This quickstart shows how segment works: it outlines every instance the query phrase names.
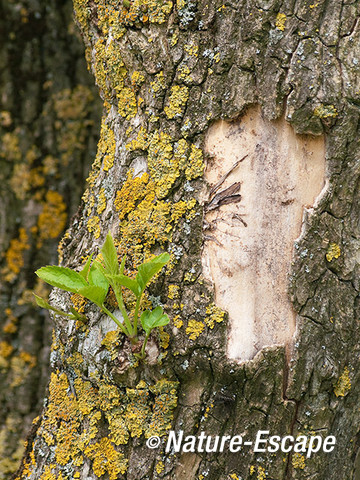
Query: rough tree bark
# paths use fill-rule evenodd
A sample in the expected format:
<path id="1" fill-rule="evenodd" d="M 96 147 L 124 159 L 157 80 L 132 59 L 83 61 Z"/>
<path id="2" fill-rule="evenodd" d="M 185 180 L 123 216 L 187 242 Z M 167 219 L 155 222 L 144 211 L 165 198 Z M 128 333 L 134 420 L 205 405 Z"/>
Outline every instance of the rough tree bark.
<path id="1" fill-rule="evenodd" d="M 92 79 L 87 71 L 82 40 L 73 22 L 71 1 L 49 1 L 25 0 L 0 2 L 0 269 L 1 274 L 0 285 L 0 479 L 7 479 L 18 469 L 23 453 L 23 444 L 34 417 L 40 413 L 50 373 L 49 357 L 52 325 L 49 317 L 35 306 L 32 291 L 45 293 L 46 287 L 37 282 L 33 274 L 34 270 L 47 263 L 56 263 L 58 241 L 78 206 L 92 157 L 96 151 L 101 107 Z"/>
<path id="2" fill-rule="evenodd" d="M 75 0 L 74 9 L 85 41 L 87 56 L 105 104 L 98 151 L 78 215 L 61 243 L 61 264 L 79 269 L 88 254 L 97 254 L 109 229 L 117 240 L 119 256 L 127 255 L 126 269 L 131 273 L 146 256 L 166 250 L 172 255 L 171 264 L 151 288 L 148 302 L 163 304 L 173 321 L 159 334 L 153 335 L 147 363 L 136 364 L 127 339 L 115 332 L 114 324 L 93 306 L 73 297 L 72 301 L 89 317 L 86 325 L 70 323 L 56 317 L 51 359 L 53 368 L 45 408 L 28 440 L 28 449 L 16 479 L 104 478 L 249 479 L 341 479 L 360 478 L 356 460 L 359 446 L 359 278 L 359 91 L 359 2 L 350 1 L 220 1 Z M 311 136 L 325 136 L 328 187 L 311 214 L 304 217 L 303 233 L 295 248 L 289 276 L 289 293 L 296 316 L 296 336 L 286 344 L 265 346 L 244 362 L 229 359 L 226 344 L 230 329 L 224 313 L 215 303 L 214 287 L 204 276 L 202 258 L 204 241 L 212 237 L 204 226 L 204 200 L 210 192 L 203 176 L 205 162 L 211 171 L 212 164 L 204 148 L 207 129 L 219 119 L 231 120 L 241 131 L 244 114 L 255 105 L 261 105 L 262 118 L 274 125 L 283 115 L 301 141 Z M 260 429 L 279 435 L 317 432 L 336 435 L 337 445 L 331 455 L 320 452 L 308 458 L 300 454 L 255 454 L 244 448 L 238 453 L 164 453 L 166 433 L 169 428 L 189 434 L 243 435 L 253 440 Z M 57 305 L 70 305 L 70 296 L 56 289 L 51 297 Z M 156 451 L 146 448 L 145 438 L 157 434 L 164 440 Z M 268 264 L 277 263 L 278 250 Z M 117 307 L 109 296 L 111 309 Z M 284 206 L 293 201 L 284 197 Z"/>

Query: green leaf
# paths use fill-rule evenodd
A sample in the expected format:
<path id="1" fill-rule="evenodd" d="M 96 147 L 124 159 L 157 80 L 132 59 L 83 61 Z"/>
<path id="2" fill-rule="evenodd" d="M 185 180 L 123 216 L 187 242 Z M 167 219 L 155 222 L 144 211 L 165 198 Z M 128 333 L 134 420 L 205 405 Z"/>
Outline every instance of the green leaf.
<path id="1" fill-rule="evenodd" d="M 63 311 L 52 306 L 42 298 L 33 293 L 34 296 L 36 301 L 37 305 L 41 307 L 52 311 L 58 315 L 63 316 L 65 316 L 75 320 L 77 319 L 86 320 L 86 318 L 84 315 L 80 314 L 75 310 L 71 307 L 72 314 Z"/>
<path id="2" fill-rule="evenodd" d="M 95 286 L 101 287 L 103 289 L 107 292 L 109 287 L 109 283 L 105 275 L 103 266 L 98 262 L 94 261 L 93 265 L 91 267 L 88 280 L 90 285 Z"/>
<path id="3" fill-rule="evenodd" d="M 79 273 L 86 281 L 87 279 L 90 268 L 91 261 L 93 256 L 93 254 L 91 254 L 88 259 L 84 267 Z"/>
<path id="4" fill-rule="evenodd" d="M 101 250 L 102 255 L 104 260 L 106 273 L 110 275 L 115 275 L 119 273 L 119 267 L 117 253 L 112 236 L 111 236 L 110 231 L 107 236 L 103 246 Z"/>
<path id="5" fill-rule="evenodd" d="M 111 283 L 123 286 L 129 289 L 134 293 L 137 298 L 141 295 L 141 289 L 138 283 L 135 279 L 131 279 L 131 278 L 124 275 L 118 274 L 120 275 L 109 275 L 108 278 L 109 279 Z"/>
<path id="6" fill-rule="evenodd" d="M 107 293 L 107 288 L 106 290 L 98 286 L 95 286 L 91 285 L 93 286 L 88 286 L 84 287 L 77 292 L 97 305 L 101 307 L 106 297 Z"/>
<path id="7" fill-rule="evenodd" d="M 122 275 L 124 271 L 125 263 L 126 259 L 126 255 L 125 255 L 122 260 L 121 263 L 119 271 L 120 274 Z"/>
<path id="8" fill-rule="evenodd" d="M 33 293 L 34 296 L 37 304 L 39 307 L 51 310 L 55 309 L 50 304 L 40 297 Z"/>
<path id="9" fill-rule="evenodd" d="M 144 263 L 139 266 L 137 276 L 136 274 L 136 279 L 142 291 L 144 290 L 146 286 L 153 277 L 153 276 L 157 274 L 170 259 L 170 255 L 167 253 L 163 253 L 149 261 Z"/>
<path id="10" fill-rule="evenodd" d="M 88 319 L 86 317 L 85 315 L 78 312 L 74 307 L 70 306 L 70 310 L 75 318 L 75 319 L 80 320 L 84 322 Z"/>
<path id="11" fill-rule="evenodd" d="M 143 328 L 147 335 L 149 335 L 152 329 L 158 327 L 167 325 L 169 323 L 169 319 L 168 315 L 164 314 L 162 307 L 158 306 L 152 311 L 147 310 L 142 313 L 141 318 L 141 323 Z"/>
<path id="12" fill-rule="evenodd" d="M 81 274 L 70 269 L 65 267 L 53 266 L 47 266 L 39 269 L 35 272 L 37 276 L 43 280 L 47 283 L 51 285 L 73 293 L 78 293 L 81 288 L 88 286 L 86 281 Z"/>

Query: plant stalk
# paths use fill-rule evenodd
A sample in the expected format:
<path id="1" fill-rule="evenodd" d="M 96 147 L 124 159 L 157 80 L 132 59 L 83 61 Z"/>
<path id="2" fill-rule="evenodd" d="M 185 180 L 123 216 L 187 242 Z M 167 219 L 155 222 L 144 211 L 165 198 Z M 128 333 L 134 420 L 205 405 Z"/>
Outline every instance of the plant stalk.
<path id="1" fill-rule="evenodd" d="M 103 305 L 102 304 L 101 308 L 103 311 L 105 313 L 118 325 L 121 330 L 126 336 L 130 337 L 130 336 L 126 327 Z"/>
<path id="2" fill-rule="evenodd" d="M 142 296 L 142 293 L 144 292 L 141 292 L 140 296 L 137 298 L 134 315 L 134 332 L 136 336 L 137 334 L 137 330 L 139 313 L 139 309 Z"/>
<path id="3" fill-rule="evenodd" d="M 132 338 L 136 337 L 136 331 L 134 331 L 129 318 L 126 311 L 122 296 L 121 288 L 120 286 L 120 290 L 118 287 L 115 283 L 111 285 L 114 291 L 116 299 L 117 299 L 118 305 L 123 317 L 124 321 L 125 324 L 129 333 L 128 335 L 131 339 Z"/>
<path id="4" fill-rule="evenodd" d="M 141 351 L 141 358 L 145 358 L 145 350 L 147 343 L 149 337 L 151 332 L 149 332 L 146 336 L 144 340 L 144 341 Z"/>

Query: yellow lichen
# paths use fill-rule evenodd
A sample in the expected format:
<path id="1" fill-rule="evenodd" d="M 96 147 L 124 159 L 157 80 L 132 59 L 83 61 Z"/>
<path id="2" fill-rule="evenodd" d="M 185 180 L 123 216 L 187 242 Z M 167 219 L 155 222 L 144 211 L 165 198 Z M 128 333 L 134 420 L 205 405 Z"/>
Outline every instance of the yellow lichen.
<path id="1" fill-rule="evenodd" d="M 189 79 L 190 69 L 188 66 L 189 65 L 183 64 L 185 65 L 180 66 L 178 70 L 179 79 L 184 80 Z"/>
<path id="2" fill-rule="evenodd" d="M 337 397 L 343 397 L 347 395 L 351 389 L 351 383 L 349 373 L 350 373 L 348 368 L 346 365 L 343 372 L 339 378 L 335 386 L 334 387 L 334 392 Z"/>
<path id="3" fill-rule="evenodd" d="M 92 467 L 94 474 L 100 477 L 107 473 L 110 480 L 117 480 L 119 474 L 124 474 L 127 469 L 127 465 L 128 461 L 125 459 L 123 454 L 116 451 L 109 438 L 105 437 L 98 442 L 86 448 L 85 453 L 93 462 Z"/>
<path id="4" fill-rule="evenodd" d="M 160 345 L 163 349 L 167 349 L 169 345 L 170 340 L 170 336 L 168 333 L 164 331 L 163 327 L 160 327 L 159 329 Z"/>
<path id="5" fill-rule="evenodd" d="M 306 465 L 305 464 L 305 456 L 300 454 L 301 453 L 294 453 L 292 457 L 292 466 L 296 469 L 304 469 Z"/>
<path id="6" fill-rule="evenodd" d="M 213 303 L 210 304 L 210 305 L 206 307 L 206 312 L 207 316 L 204 320 L 206 324 L 209 328 L 213 329 L 215 325 L 215 323 L 219 323 L 223 322 L 225 314 L 225 311 L 218 307 Z"/>
<path id="7" fill-rule="evenodd" d="M 88 381 L 84 381 L 78 377 L 74 382 L 74 385 L 77 397 L 77 405 L 82 415 L 89 415 L 91 411 L 95 409 L 98 405 L 98 393 L 91 383 Z"/>
<path id="8" fill-rule="evenodd" d="M 158 474 L 162 473 L 165 468 L 164 462 L 160 461 L 158 462 L 157 463 L 155 467 L 156 471 Z"/>
<path id="9" fill-rule="evenodd" d="M 144 433 L 147 438 L 152 435 L 164 436 L 171 425 L 173 412 L 177 402 L 176 390 L 178 383 L 163 379 L 150 386 L 142 381 L 134 388 L 123 388 L 101 381 L 98 389 L 89 381 L 83 381 L 76 363 L 81 363 L 79 354 L 74 354 L 71 364 L 77 376 L 71 389 L 65 373 L 52 373 L 49 389 L 49 400 L 38 431 L 48 445 L 53 447 L 56 463 L 49 466 L 54 474 L 59 474 L 59 467 L 69 464 L 81 468 L 85 458 L 92 460 L 93 473 L 98 476 L 108 474 L 110 479 L 117 479 L 120 473 L 125 473 L 128 461 L 123 454 L 117 451 L 116 446 L 125 445 L 131 435 L 137 437 Z M 100 423 L 107 422 L 108 437 L 100 437 Z M 25 465 L 26 471 L 31 471 L 31 467 L 35 464 L 34 450 L 29 454 L 34 462 Z"/>
<path id="10" fill-rule="evenodd" d="M 168 287 L 168 298 L 170 299 L 174 299 L 179 298 L 179 295 L 180 287 L 177 285 L 170 284 Z"/>
<path id="11" fill-rule="evenodd" d="M 0 158 L 4 159 L 8 162 L 12 162 L 15 164 L 21 160 L 22 154 L 20 148 L 20 143 L 19 136 L 20 132 L 17 130 L 11 133 L 9 132 L 4 134 L 1 139 L 0 146 Z"/>
<path id="12" fill-rule="evenodd" d="M 63 258 L 63 253 L 64 245 L 67 240 L 70 236 L 70 234 L 67 230 L 63 236 L 58 245 L 58 250 L 57 248 L 59 259 L 59 263 L 61 263 Z"/>
<path id="13" fill-rule="evenodd" d="M 102 167 L 105 172 L 109 172 L 109 169 L 113 167 L 115 156 L 115 151 L 116 147 L 115 142 L 115 138 L 113 130 L 106 125 L 104 117 L 101 125 L 100 138 L 98 144 L 97 159 L 102 160 Z"/>
<path id="14" fill-rule="evenodd" d="M 131 403 L 127 407 L 125 417 L 126 424 L 129 431 L 132 437 L 140 437 L 144 431 L 146 423 L 147 418 L 150 413 L 150 408 L 148 405 L 148 400 L 149 392 L 145 384 L 139 384 L 136 389 L 131 389 L 129 387 L 126 391 L 128 397 Z"/>
<path id="15" fill-rule="evenodd" d="M 0 111 L 0 125 L 4 127 L 8 127 L 11 126 L 12 122 L 11 113 L 8 111 L 2 110 L 4 111 Z"/>
<path id="16" fill-rule="evenodd" d="M 326 105 L 320 104 L 322 105 L 317 106 L 314 111 L 314 115 L 322 119 L 329 118 L 334 118 L 338 116 L 338 113 L 334 105 Z"/>
<path id="17" fill-rule="evenodd" d="M 20 352 L 20 354 L 12 357 L 10 363 L 10 365 L 12 376 L 10 387 L 13 388 L 20 386 L 25 380 L 28 376 L 30 372 L 36 365 L 37 360 L 35 356 L 30 354 L 27 352 Z"/>
<path id="18" fill-rule="evenodd" d="M 6 316 L 6 322 L 3 326 L 2 329 L 4 333 L 9 334 L 16 333 L 18 327 L 17 326 L 18 319 L 17 318 L 13 313 L 11 309 L 12 308 L 6 308 L 4 312 Z"/>
<path id="19" fill-rule="evenodd" d="M 131 81 L 133 88 L 138 87 L 145 81 L 145 77 L 144 76 L 141 72 L 137 71 L 134 71 L 131 77 Z"/>
<path id="20" fill-rule="evenodd" d="M 143 199 L 151 190 L 151 186 L 152 185 L 148 186 L 149 180 L 149 175 L 146 173 L 142 174 L 142 176 L 133 178 L 133 172 L 130 170 L 127 175 L 127 178 L 122 187 L 120 191 L 117 192 L 116 197 L 114 203 L 117 211 L 120 211 L 119 216 L 120 220 L 123 220 L 134 208 L 139 199 Z"/>
<path id="21" fill-rule="evenodd" d="M 1 341 L 0 344 L 0 357 L 7 358 L 11 355 L 14 349 L 13 348 L 9 343 L 5 341 Z"/>
<path id="22" fill-rule="evenodd" d="M 105 210 L 106 206 L 106 202 L 105 189 L 103 188 L 101 188 L 98 199 L 98 203 L 97 210 L 96 210 L 99 215 Z"/>
<path id="23" fill-rule="evenodd" d="M 184 46 L 184 50 L 191 56 L 198 56 L 198 52 L 199 48 L 198 46 L 193 44 L 189 44 Z"/>
<path id="24" fill-rule="evenodd" d="M 127 150 L 131 151 L 138 150 L 145 150 L 148 148 L 147 133 L 145 128 L 144 127 L 140 127 L 140 129 L 137 134 L 136 138 L 127 144 L 126 145 Z"/>
<path id="25" fill-rule="evenodd" d="M 129 120 L 135 116 L 137 112 L 137 104 L 135 95 L 132 89 L 127 87 L 122 87 L 117 93 L 117 97 L 119 102 L 118 107 L 118 111 L 121 116 Z"/>
<path id="26" fill-rule="evenodd" d="M 203 155 L 202 150 L 198 148 L 194 145 L 192 145 L 191 150 L 185 172 L 186 177 L 189 181 L 196 178 L 202 176 L 205 166 L 203 160 Z"/>
<path id="27" fill-rule="evenodd" d="M 25 199 L 27 192 L 31 189 L 30 174 L 30 167 L 25 163 L 19 163 L 14 165 L 13 170 L 12 176 L 9 183 L 11 188 L 15 194 L 18 199 L 23 200 Z"/>
<path id="28" fill-rule="evenodd" d="M 89 0 L 74 0 L 73 4 L 74 8 L 75 16 L 79 24 L 84 31 L 86 30 L 87 26 L 87 22 L 90 15 L 90 10 L 88 7 Z"/>
<path id="29" fill-rule="evenodd" d="M 87 301 L 84 297 L 79 294 L 72 294 L 70 298 L 76 311 L 77 311 L 80 313 L 84 313 L 85 309 L 85 304 L 86 306 Z"/>
<path id="30" fill-rule="evenodd" d="M 283 31 L 285 30 L 285 26 L 287 18 L 285 14 L 281 13 L 278 13 L 276 18 L 276 22 L 275 25 L 278 30 Z"/>
<path id="31" fill-rule="evenodd" d="M 155 182 L 155 191 L 158 198 L 164 198 L 168 193 L 173 184 L 180 174 L 177 158 L 173 154 L 173 149 L 171 137 L 169 135 L 162 132 L 155 131 L 150 139 L 148 153 L 148 166 L 151 177 Z"/>
<path id="32" fill-rule="evenodd" d="M 155 75 L 155 81 L 150 83 L 152 89 L 155 94 L 162 91 L 166 89 L 166 83 L 163 70 L 162 72 L 161 70 L 159 73 Z"/>
<path id="33" fill-rule="evenodd" d="M 266 479 L 266 475 L 265 470 L 263 467 L 259 466 L 258 467 L 258 471 L 257 480 L 264 480 Z"/>
<path id="34" fill-rule="evenodd" d="M 153 407 L 148 427 L 145 432 L 145 437 L 148 438 L 153 435 L 160 436 L 160 437 L 166 434 L 171 427 L 173 411 L 177 405 L 177 399 L 176 390 L 179 382 L 170 381 L 166 379 L 161 379 L 152 386 L 150 386 L 150 390 L 155 397 L 155 401 Z"/>
<path id="35" fill-rule="evenodd" d="M 188 325 L 186 328 L 186 333 L 189 337 L 190 340 L 195 340 L 201 334 L 205 327 L 203 322 L 202 324 L 202 322 L 193 319 L 189 320 Z"/>
<path id="36" fill-rule="evenodd" d="M 76 400 L 73 394 L 69 393 L 69 384 L 65 373 L 52 373 L 49 388 L 49 405 L 45 416 L 39 429 L 39 433 L 49 445 L 55 445 L 55 454 L 56 462 L 60 465 L 65 465 L 73 458 L 77 456 L 80 452 L 77 442 L 78 436 L 78 429 L 80 425 L 80 418 Z"/>
<path id="37" fill-rule="evenodd" d="M 183 326 L 183 320 L 182 320 L 180 315 L 176 315 L 173 319 L 173 323 L 175 327 L 179 329 L 180 328 Z"/>
<path id="38" fill-rule="evenodd" d="M 171 38 L 170 42 L 170 46 L 173 47 L 177 44 L 178 40 L 178 32 L 174 32 Z"/>
<path id="39" fill-rule="evenodd" d="M 105 383 L 102 383 L 99 388 L 99 394 L 98 392 L 99 397 L 100 407 L 102 411 L 108 411 L 119 405 L 121 397 L 121 392 L 117 386 Z"/>
<path id="40" fill-rule="evenodd" d="M 10 240 L 10 245 L 8 249 L 5 254 L 6 265 L 1 272 L 4 277 L 5 281 L 12 281 L 19 273 L 24 264 L 24 260 L 23 255 L 24 251 L 29 249 L 31 247 L 28 243 L 28 236 L 25 229 L 22 226 L 19 230 L 19 234 L 18 238 Z"/>
<path id="41" fill-rule="evenodd" d="M 330 243 L 328 247 L 328 248 L 326 256 L 327 261 L 330 262 L 335 258 L 335 259 L 339 258 L 341 254 L 341 250 L 339 246 L 335 243 Z"/>
<path id="42" fill-rule="evenodd" d="M 101 234 L 100 227 L 100 220 L 98 216 L 90 217 L 87 223 L 87 228 L 90 234 L 92 232 L 95 239 L 100 237 L 100 232 Z"/>
<path id="43" fill-rule="evenodd" d="M 105 415 L 109 423 L 110 440 L 116 445 L 123 445 L 127 444 L 130 435 L 125 421 L 123 409 L 115 409 L 110 413 Z"/>
<path id="44" fill-rule="evenodd" d="M 95 45 L 95 57 L 93 63 L 95 77 L 98 85 L 103 92 L 105 100 L 111 103 L 114 95 L 118 96 L 125 85 L 125 81 L 127 74 L 120 52 L 114 41 L 106 43 L 104 38 L 99 38 Z M 99 13 L 101 13 L 101 8 L 99 8 Z"/>
<path id="45" fill-rule="evenodd" d="M 163 109 L 168 119 L 180 118 L 183 115 L 187 101 L 189 97 L 189 91 L 188 87 L 176 85 L 171 88 L 170 98 L 169 96 L 168 105 Z"/>
<path id="46" fill-rule="evenodd" d="M 62 195 L 54 191 L 48 191 L 45 196 L 45 200 L 42 211 L 39 215 L 37 223 L 38 231 L 38 236 L 37 247 L 40 248 L 44 241 L 50 239 L 54 239 L 58 237 L 64 229 L 67 221 L 66 205 L 62 196 Z"/>
<path id="47" fill-rule="evenodd" d="M 103 345 L 109 352 L 112 360 L 113 360 L 117 357 L 118 353 L 118 349 L 120 342 L 120 332 L 119 330 L 115 330 L 107 333 L 104 339 L 102 340 L 101 345 Z"/>

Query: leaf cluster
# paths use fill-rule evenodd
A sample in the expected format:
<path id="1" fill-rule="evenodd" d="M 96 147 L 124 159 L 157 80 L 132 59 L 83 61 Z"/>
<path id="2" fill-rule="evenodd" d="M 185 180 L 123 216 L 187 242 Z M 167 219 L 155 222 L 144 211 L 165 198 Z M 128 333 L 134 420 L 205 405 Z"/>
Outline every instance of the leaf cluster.
<path id="1" fill-rule="evenodd" d="M 72 293 L 76 293 L 86 298 L 94 303 L 115 322 L 124 334 L 128 336 L 133 343 L 137 343 L 137 336 L 139 319 L 146 335 L 141 355 L 144 356 L 146 343 L 152 330 L 157 327 L 164 326 L 169 323 L 169 318 L 163 311 L 162 307 L 157 307 L 153 310 L 140 311 L 143 294 L 146 288 L 154 277 L 166 264 L 170 258 L 169 253 L 163 253 L 144 263 L 139 266 L 135 278 L 128 277 L 124 274 L 124 270 L 126 258 L 124 257 L 119 265 L 116 248 L 112 237 L 109 232 L 101 250 L 103 264 L 97 260 L 92 261 L 92 255 L 90 256 L 82 270 L 78 272 L 66 267 L 54 266 L 42 267 L 35 272 L 40 279 L 53 286 Z M 108 310 L 104 303 L 110 286 L 113 290 L 121 313 L 123 318 L 123 322 L 119 321 L 112 312 Z M 83 320 L 86 318 L 71 307 L 71 313 L 63 312 L 53 307 L 43 299 L 35 295 L 36 301 L 39 306 L 54 311 L 56 314 L 66 316 L 70 318 Z M 129 289 L 135 295 L 136 301 L 133 320 L 130 319 L 123 300 L 122 287 Z"/>

